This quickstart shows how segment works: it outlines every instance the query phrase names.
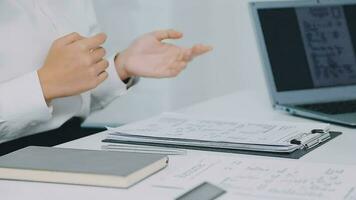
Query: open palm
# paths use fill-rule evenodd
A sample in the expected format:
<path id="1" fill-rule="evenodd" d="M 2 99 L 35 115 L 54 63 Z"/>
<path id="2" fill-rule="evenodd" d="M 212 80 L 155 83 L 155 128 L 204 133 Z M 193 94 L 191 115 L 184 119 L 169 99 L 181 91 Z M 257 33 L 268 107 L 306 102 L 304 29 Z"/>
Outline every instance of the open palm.
<path id="1" fill-rule="evenodd" d="M 127 49 L 119 55 L 119 64 L 128 77 L 135 76 L 159 78 L 172 77 L 177 76 L 187 65 L 192 59 L 211 50 L 212 48 L 208 46 L 200 44 L 189 48 L 180 47 L 175 45 L 163 43 L 162 41 L 166 39 L 177 39 L 182 38 L 183 34 L 173 30 L 165 30 L 161 31 L 158 31 L 146 34 L 140 37 L 131 44 L 128 49 Z"/>

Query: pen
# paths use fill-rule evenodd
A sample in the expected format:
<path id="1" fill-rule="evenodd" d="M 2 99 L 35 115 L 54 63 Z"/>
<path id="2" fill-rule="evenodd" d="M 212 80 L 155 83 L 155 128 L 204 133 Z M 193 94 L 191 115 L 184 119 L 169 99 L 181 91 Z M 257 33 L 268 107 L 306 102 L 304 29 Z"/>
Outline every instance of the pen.
<path id="1" fill-rule="evenodd" d="M 104 150 L 110 150 L 124 152 L 143 153 L 163 154 L 170 155 L 184 155 L 186 154 L 186 150 L 176 149 L 166 148 L 147 146 L 139 145 L 119 144 L 109 144 L 107 145 L 103 145 L 101 148 Z"/>

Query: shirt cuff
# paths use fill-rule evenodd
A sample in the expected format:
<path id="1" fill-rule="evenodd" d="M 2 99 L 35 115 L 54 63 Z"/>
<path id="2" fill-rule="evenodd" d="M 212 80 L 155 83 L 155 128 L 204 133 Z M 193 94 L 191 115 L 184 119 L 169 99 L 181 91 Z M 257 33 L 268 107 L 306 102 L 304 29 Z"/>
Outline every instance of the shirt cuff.
<path id="1" fill-rule="evenodd" d="M 31 121 L 46 121 L 52 118 L 52 109 L 48 107 L 44 98 L 41 85 L 38 77 L 37 70 L 9 81 L 0 84 L 0 92 L 1 96 L 0 101 L 0 121 L 16 120 L 20 118 L 23 119 L 27 119 Z"/>
<path id="2" fill-rule="evenodd" d="M 114 61 L 114 56 L 111 56 L 109 60 L 109 66 L 107 70 L 106 70 L 109 75 L 107 79 L 90 93 L 100 102 L 101 106 L 106 105 L 116 98 L 123 95 L 127 93 L 128 89 L 126 84 L 120 79 L 117 73 Z"/>
<path id="3" fill-rule="evenodd" d="M 129 90 L 130 88 L 138 83 L 140 79 L 140 77 L 133 77 L 129 78 L 128 82 L 126 84 L 127 89 Z"/>

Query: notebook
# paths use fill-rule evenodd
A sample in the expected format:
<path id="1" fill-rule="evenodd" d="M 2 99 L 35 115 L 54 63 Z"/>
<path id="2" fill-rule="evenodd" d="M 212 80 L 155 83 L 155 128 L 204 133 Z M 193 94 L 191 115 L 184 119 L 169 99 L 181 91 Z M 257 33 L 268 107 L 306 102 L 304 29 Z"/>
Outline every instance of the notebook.
<path id="1" fill-rule="evenodd" d="M 17 180 L 46 182 L 97 186 L 125 188 L 129 187 L 143 179 L 165 167 L 168 163 L 168 158 L 166 155 L 109 151 L 85 150 L 57 148 L 31 146 L 0 157 L 0 179 Z"/>
<path id="2" fill-rule="evenodd" d="M 196 118 L 185 115 L 174 113 L 165 113 L 158 116 L 145 120 L 123 126 L 116 128 L 108 128 L 109 132 L 106 142 L 132 142 L 152 144 L 172 145 L 201 147 L 205 148 L 242 150 L 262 152 L 285 153 L 290 153 L 299 150 L 312 148 L 330 139 L 331 136 L 329 128 L 329 124 L 321 123 L 297 123 L 275 122 L 251 122 L 232 120 L 213 119 L 203 118 Z"/>

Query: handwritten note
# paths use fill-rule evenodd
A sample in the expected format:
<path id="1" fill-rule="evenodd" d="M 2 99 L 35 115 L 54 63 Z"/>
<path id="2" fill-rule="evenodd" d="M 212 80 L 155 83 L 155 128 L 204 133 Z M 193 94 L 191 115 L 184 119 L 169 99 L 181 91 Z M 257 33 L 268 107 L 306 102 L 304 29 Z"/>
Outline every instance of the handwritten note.
<path id="1" fill-rule="evenodd" d="M 169 168 L 161 173 L 153 179 L 151 184 L 156 187 L 179 188 L 182 190 L 186 190 L 204 181 L 208 181 L 221 187 L 229 192 L 220 199 L 281 199 L 286 200 L 290 199 L 297 200 L 301 199 L 320 200 L 335 199 L 356 200 L 356 167 L 349 166 L 296 162 L 292 161 L 258 160 L 257 159 L 209 156 L 196 159 L 186 160 L 187 165 L 176 168 Z"/>

